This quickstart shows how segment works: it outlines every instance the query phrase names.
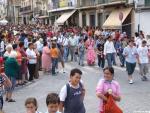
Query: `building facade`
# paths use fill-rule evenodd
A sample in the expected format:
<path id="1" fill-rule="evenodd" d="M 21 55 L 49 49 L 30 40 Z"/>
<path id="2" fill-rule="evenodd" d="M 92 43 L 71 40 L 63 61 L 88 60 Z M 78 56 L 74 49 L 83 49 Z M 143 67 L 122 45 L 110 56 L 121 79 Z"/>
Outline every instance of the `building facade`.
<path id="1" fill-rule="evenodd" d="M 135 30 L 136 32 L 141 30 L 144 31 L 145 35 L 146 35 L 150 36 L 150 32 L 149 28 L 150 24 L 149 20 L 150 18 L 150 0 L 136 0 L 135 3 Z"/>
<path id="2" fill-rule="evenodd" d="M 48 22 L 43 19 L 48 18 L 47 12 L 47 8 L 48 0 L 21 0 L 20 17 L 21 15 L 22 19 L 21 23 L 26 24 L 32 24 L 37 22 L 38 21 L 42 22 L 40 23 L 45 23 L 46 21 L 46 23 Z"/>
<path id="3" fill-rule="evenodd" d="M 78 25 L 79 23 L 78 13 L 76 7 L 77 9 L 77 0 L 49 0 L 48 6 L 48 10 L 51 22 L 51 25 L 57 24 L 61 25 L 59 24 L 63 25 L 61 24 L 72 25 Z"/>

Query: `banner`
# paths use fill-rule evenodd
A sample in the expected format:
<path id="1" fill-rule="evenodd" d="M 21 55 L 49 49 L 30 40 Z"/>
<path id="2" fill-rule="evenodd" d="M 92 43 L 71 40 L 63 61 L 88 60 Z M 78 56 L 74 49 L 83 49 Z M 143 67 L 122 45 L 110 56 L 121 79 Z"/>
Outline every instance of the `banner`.
<path id="1" fill-rule="evenodd" d="M 59 2 L 59 6 L 60 8 L 65 7 L 69 6 L 68 5 L 68 0 L 60 0 Z"/>

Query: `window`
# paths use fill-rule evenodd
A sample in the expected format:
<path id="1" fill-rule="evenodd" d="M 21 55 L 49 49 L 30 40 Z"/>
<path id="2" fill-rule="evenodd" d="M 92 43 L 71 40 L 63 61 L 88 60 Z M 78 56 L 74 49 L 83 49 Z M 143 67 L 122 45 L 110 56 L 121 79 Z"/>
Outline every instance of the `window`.
<path id="1" fill-rule="evenodd" d="M 150 6 L 150 0 L 145 0 L 145 4 L 146 6 Z"/>

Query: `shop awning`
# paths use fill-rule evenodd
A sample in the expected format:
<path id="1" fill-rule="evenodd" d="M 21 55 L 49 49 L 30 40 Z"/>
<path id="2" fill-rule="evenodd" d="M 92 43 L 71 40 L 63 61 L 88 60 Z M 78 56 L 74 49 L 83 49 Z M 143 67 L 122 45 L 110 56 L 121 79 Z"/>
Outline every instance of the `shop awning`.
<path id="1" fill-rule="evenodd" d="M 133 8 L 125 8 L 123 9 L 117 9 L 111 12 L 111 13 L 107 19 L 106 20 L 104 24 L 103 23 L 103 28 L 106 29 L 120 29 L 122 24 L 130 13 L 132 9 Z M 120 21 L 119 16 L 120 12 L 122 12 L 123 16 L 122 22 Z"/>
<path id="2" fill-rule="evenodd" d="M 37 18 L 41 19 L 44 19 L 50 17 L 46 15 L 44 16 L 40 16 Z"/>
<path id="3" fill-rule="evenodd" d="M 72 10 L 74 11 L 63 13 L 56 21 L 57 26 L 58 25 L 62 25 L 74 14 L 76 10 Z"/>

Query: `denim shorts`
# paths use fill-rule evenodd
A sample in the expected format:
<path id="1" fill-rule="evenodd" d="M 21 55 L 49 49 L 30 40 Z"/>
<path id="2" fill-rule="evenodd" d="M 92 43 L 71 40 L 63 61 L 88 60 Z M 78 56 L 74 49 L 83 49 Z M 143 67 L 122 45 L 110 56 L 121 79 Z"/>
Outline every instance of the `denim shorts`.
<path id="1" fill-rule="evenodd" d="M 11 81 L 12 85 L 11 87 L 6 87 L 6 91 L 9 92 L 13 92 L 14 89 L 16 84 L 16 78 L 14 77 L 9 77 L 10 81 Z"/>
<path id="2" fill-rule="evenodd" d="M 126 66 L 128 74 L 128 75 L 132 75 L 135 69 L 136 65 L 136 63 L 132 63 L 126 62 Z"/>

